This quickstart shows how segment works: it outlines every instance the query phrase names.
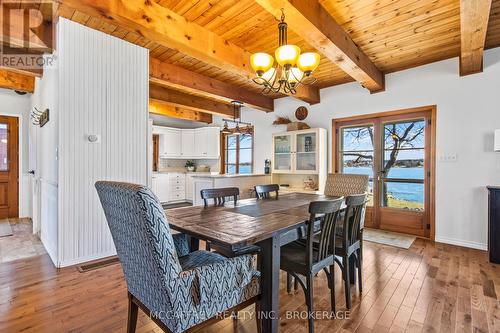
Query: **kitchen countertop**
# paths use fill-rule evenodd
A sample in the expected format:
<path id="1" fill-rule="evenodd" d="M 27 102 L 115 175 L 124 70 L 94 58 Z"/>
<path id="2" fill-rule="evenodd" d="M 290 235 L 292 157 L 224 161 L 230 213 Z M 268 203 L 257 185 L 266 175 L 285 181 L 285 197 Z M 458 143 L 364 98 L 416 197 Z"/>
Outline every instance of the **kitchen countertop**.
<path id="1" fill-rule="evenodd" d="M 193 175 L 194 178 L 231 178 L 248 177 L 267 176 L 271 176 L 271 174 L 225 174 L 212 174 L 206 175 L 208 174 L 203 175 L 201 174 L 199 175 Z"/>
<path id="2" fill-rule="evenodd" d="M 204 172 L 199 172 L 193 171 L 195 172 L 183 171 L 153 171 L 153 174 L 163 174 L 176 173 L 189 174 L 202 175 L 219 174 L 218 172 L 208 172 L 210 171 Z"/>

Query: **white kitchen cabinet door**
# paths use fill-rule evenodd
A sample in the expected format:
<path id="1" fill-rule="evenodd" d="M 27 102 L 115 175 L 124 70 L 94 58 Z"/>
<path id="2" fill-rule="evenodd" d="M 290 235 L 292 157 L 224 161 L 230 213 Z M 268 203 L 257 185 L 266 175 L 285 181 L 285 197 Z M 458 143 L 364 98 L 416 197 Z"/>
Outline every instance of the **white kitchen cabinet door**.
<path id="1" fill-rule="evenodd" d="M 220 152 L 220 132 L 219 128 L 213 127 L 208 127 L 210 128 L 206 128 L 206 135 L 208 144 L 206 148 L 206 152 L 205 157 L 215 159 L 219 158 Z"/>
<path id="2" fill-rule="evenodd" d="M 196 154 L 195 149 L 195 130 L 189 129 L 185 129 L 181 131 L 181 152 L 180 154 L 182 157 L 189 158 L 195 157 Z"/>
<path id="3" fill-rule="evenodd" d="M 157 182 L 156 183 L 156 184 L 153 188 L 153 190 L 160 201 L 161 202 L 168 202 L 169 200 L 169 195 L 170 191 L 169 184 L 169 178 L 168 174 L 156 174 L 153 178 L 153 183 Z"/>
<path id="4" fill-rule="evenodd" d="M 193 175 L 188 173 L 186 175 L 186 193 L 186 200 L 193 201 L 193 194 L 194 188 L 193 179 Z"/>
<path id="5" fill-rule="evenodd" d="M 202 158 L 206 157 L 207 153 L 208 141 L 208 133 L 206 129 L 207 128 L 199 128 L 195 130 L 195 153 L 196 157 L 201 158 Z"/>
<path id="6" fill-rule="evenodd" d="M 152 192 L 157 196 L 158 190 L 158 180 L 156 175 L 153 175 L 152 177 L 151 188 Z"/>
<path id="7" fill-rule="evenodd" d="M 181 131 L 177 129 L 166 128 L 163 135 L 160 135 L 160 148 L 162 152 L 162 157 L 171 158 L 177 158 L 181 157 L 181 144 L 182 140 L 181 135 Z M 163 140 L 163 145 L 162 143 Z"/>

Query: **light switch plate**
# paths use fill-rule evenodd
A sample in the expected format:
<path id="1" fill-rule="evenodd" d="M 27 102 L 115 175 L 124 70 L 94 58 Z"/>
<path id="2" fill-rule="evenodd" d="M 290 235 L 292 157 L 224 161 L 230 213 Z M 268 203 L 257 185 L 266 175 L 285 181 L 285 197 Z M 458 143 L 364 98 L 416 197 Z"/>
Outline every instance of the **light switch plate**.
<path id="1" fill-rule="evenodd" d="M 442 162 L 457 162 L 458 158 L 458 155 L 453 153 L 449 154 L 443 154 L 439 155 L 439 161 Z"/>

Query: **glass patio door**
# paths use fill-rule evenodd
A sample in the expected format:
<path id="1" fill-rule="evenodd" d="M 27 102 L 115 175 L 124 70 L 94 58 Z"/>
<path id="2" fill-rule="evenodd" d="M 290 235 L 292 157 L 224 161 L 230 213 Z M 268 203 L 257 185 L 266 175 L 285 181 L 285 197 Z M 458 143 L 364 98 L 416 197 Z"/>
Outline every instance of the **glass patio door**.
<path id="1" fill-rule="evenodd" d="M 366 226 L 381 229 L 412 234 L 429 238 L 431 226 L 429 222 L 431 201 L 430 192 L 431 168 L 431 112 L 419 111 L 421 112 L 408 113 L 369 118 L 342 120 L 335 120 L 335 154 L 336 158 L 335 171 L 343 173 L 366 174 L 370 177 L 369 202 L 365 222 Z"/>

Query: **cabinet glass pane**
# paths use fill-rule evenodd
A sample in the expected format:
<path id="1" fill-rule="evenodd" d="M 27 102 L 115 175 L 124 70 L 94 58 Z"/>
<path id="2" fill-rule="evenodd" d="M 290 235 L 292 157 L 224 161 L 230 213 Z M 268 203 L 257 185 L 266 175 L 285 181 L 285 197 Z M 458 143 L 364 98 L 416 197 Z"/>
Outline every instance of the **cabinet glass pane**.
<path id="1" fill-rule="evenodd" d="M 316 170 L 316 146 L 317 142 L 316 137 L 316 133 L 303 133 L 301 134 L 297 134 L 296 139 L 296 170 Z"/>
<path id="2" fill-rule="evenodd" d="M 279 136 L 274 136 L 274 149 L 275 163 L 274 170 L 291 170 L 291 135 L 283 135 Z"/>
<path id="3" fill-rule="evenodd" d="M 316 170 L 316 155 L 314 152 L 310 153 L 304 152 L 298 152 L 296 155 L 296 169 L 299 170 Z"/>
<path id="4" fill-rule="evenodd" d="M 305 133 L 303 134 L 297 134 L 296 141 L 297 139 L 297 153 L 302 152 L 315 152 L 316 150 L 316 133 Z"/>

